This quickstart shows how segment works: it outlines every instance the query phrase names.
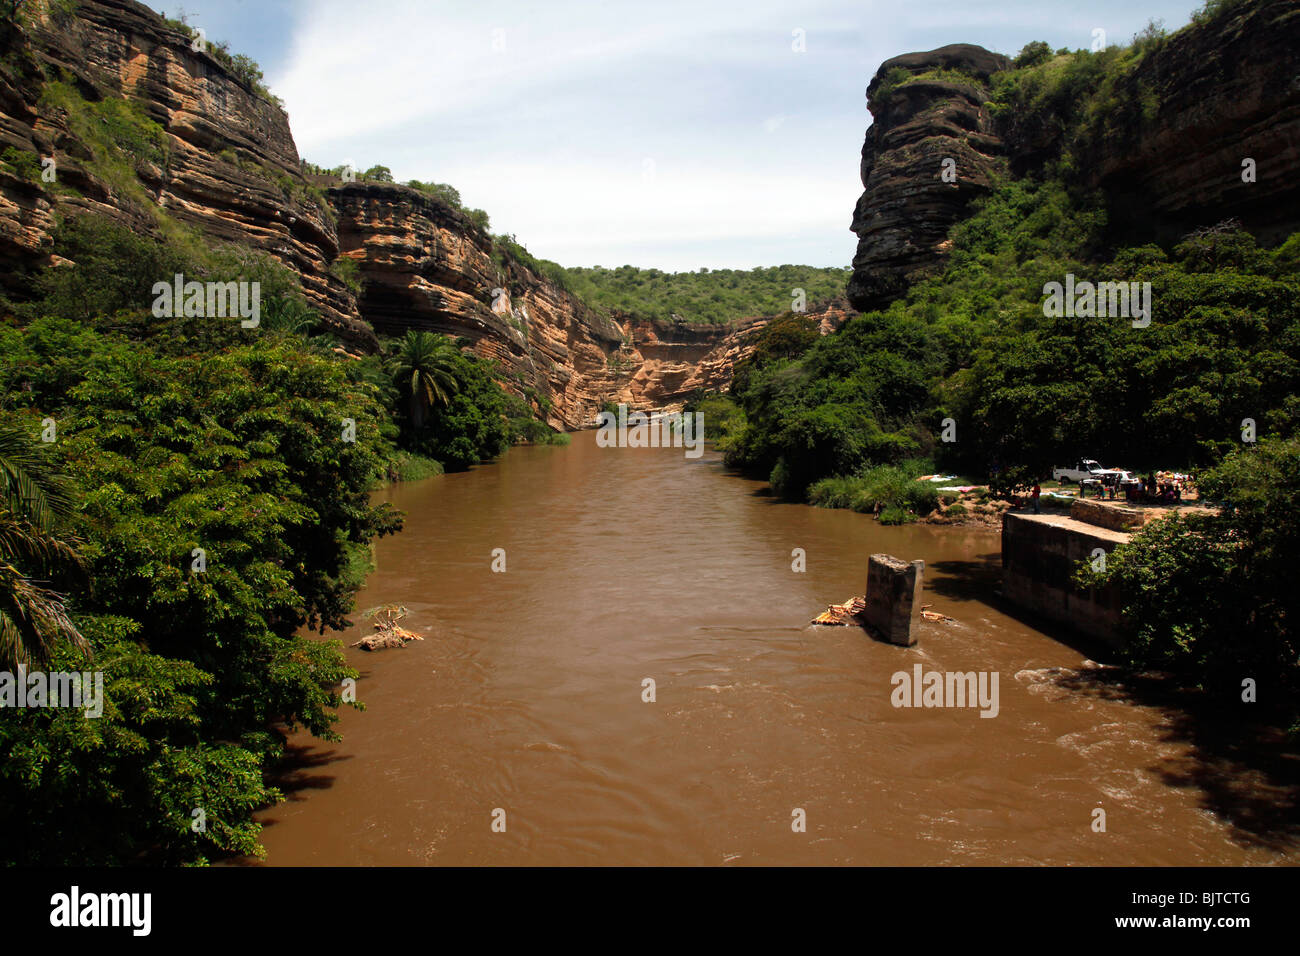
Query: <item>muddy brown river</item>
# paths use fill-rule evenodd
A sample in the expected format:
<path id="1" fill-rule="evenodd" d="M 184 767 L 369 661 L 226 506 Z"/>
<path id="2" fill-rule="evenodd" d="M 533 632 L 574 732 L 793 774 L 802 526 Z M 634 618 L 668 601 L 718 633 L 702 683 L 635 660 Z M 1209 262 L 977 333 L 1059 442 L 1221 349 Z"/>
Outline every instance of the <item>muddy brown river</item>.
<path id="1" fill-rule="evenodd" d="M 405 532 L 377 543 L 376 569 L 358 600 L 359 610 L 392 602 L 409 608 L 408 625 L 427 640 L 374 654 L 348 649 L 366 712 L 343 709 L 338 746 L 295 737 L 298 764 L 282 781 L 288 800 L 260 815 L 268 865 L 686 864 L 1224 864 L 1292 862 L 1291 847 L 1225 807 L 1221 776 L 1239 782 L 1246 771 L 1207 755 L 1176 712 L 1119 690 L 1085 653 L 1019 619 L 998 599 L 999 534 L 928 526 L 881 527 L 868 516 L 775 502 L 758 483 L 727 475 L 713 452 L 692 461 L 678 449 L 598 448 L 592 431 L 565 447 L 516 447 L 497 464 L 394 488 L 382 494 L 408 514 Z M 879 551 L 926 562 L 924 600 L 958 623 L 923 623 L 918 647 L 905 649 L 874 641 L 857 628 L 808 626 L 815 613 L 864 591 L 867 555 Z M 895 708 L 893 674 L 926 671 L 998 674 L 999 706 L 992 718 L 971 707 Z M 807 572 L 791 571 L 795 548 L 806 551 Z M 358 614 L 345 644 L 371 630 Z M 505 573 L 491 570 L 497 548 L 505 550 Z"/>

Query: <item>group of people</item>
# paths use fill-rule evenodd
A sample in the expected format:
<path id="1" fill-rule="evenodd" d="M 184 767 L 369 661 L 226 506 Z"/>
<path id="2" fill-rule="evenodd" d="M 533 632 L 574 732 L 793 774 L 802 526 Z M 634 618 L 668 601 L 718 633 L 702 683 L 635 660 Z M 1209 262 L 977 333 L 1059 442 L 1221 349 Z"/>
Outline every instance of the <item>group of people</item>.
<path id="1" fill-rule="evenodd" d="M 1131 489 L 1129 500 L 1138 500 L 1150 502 L 1177 503 L 1182 501 L 1184 484 L 1187 480 L 1185 476 L 1159 475 L 1152 473 L 1140 479 L 1142 484 Z"/>
<path id="2" fill-rule="evenodd" d="M 1190 485 L 1190 477 L 1183 475 L 1163 472 L 1159 473 L 1153 472 L 1134 481 L 1122 482 L 1118 474 L 1104 474 L 1093 480 L 1080 482 L 1080 498 L 1086 497 L 1086 487 L 1091 484 L 1096 484 L 1099 500 L 1117 500 L 1122 494 L 1125 500 L 1132 502 L 1180 503 L 1183 499 L 1184 487 Z M 1028 501 L 1036 515 L 1040 513 L 1041 486 L 1035 480 L 1028 495 Z"/>

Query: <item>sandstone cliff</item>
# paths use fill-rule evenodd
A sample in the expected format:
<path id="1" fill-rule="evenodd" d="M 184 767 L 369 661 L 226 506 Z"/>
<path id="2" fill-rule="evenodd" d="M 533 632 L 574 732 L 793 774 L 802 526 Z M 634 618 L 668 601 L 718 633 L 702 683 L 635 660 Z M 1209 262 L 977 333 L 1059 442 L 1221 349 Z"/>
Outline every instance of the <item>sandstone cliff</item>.
<path id="1" fill-rule="evenodd" d="M 0 155 L 11 149 L 23 162 L 0 164 L 0 284 L 13 295 L 26 292 L 34 270 L 52 263 L 52 238 L 59 216 L 94 211 L 156 235 L 172 221 L 194 228 L 208 241 L 240 243 L 269 253 L 291 269 L 327 326 L 362 349 L 376 346 L 375 332 L 398 335 L 410 327 L 470 338 L 477 353 L 499 360 L 505 387 L 534 399 L 539 413 L 555 428 L 583 428 L 606 402 L 625 401 L 637 408 L 676 408 L 698 388 L 722 388 L 766 318 L 753 318 L 729 327 L 670 328 L 667 323 L 638 325 L 596 313 L 554 283 L 495 252 L 492 239 L 459 211 L 406 186 L 352 183 L 323 192 L 303 172 L 285 112 L 217 57 L 135 0 L 80 0 L 76 5 L 34 4 L 30 23 L 0 26 Z M 116 155 L 78 134 L 77 121 L 96 123 L 49 94 L 54 83 L 76 92 L 66 99 L 78 106 L 122 98 L 138 105 L 164 138 L 154 159 Z M 356 296 L 330 268 L 340 255 L 357 261 L 363 286 Z M 54 159 L 58 182 L 49 185 L 33 174 L 44 156 Z"/>
<path id="2" fill-rule="evenodd" d="M 550 400 L 549 423 L 558 428 L 578 427 L 590 421 L 608 398 L 618 392 L 629 375 L 612 359 L 623 347 L 625 332 L 610 318 L 598 315 L 575 298 L 516 263 L 495 259 L 492 238 L 461 212 L 432 197 L 405 186 L 373 183 L 351 183 L 330 190 L 330 200 L 338 211 L 341 254 L 357 261 L 363 285 L 359 304 L 361 313 L 380 334 L 400 334 L 411 328 L 469 337 L 478 353 L 498 360 L 517 391 L 530 387 Z"/>
<path id="3" fill-rule="evenodd" d="M 987 106 L 989 76 L 1009 65 L 1006 58 L 973 45 L 956 44 L 924 53 L 907 54 L 884 61 L 867 89 L 868 105 L 874 119 L 864 143 L 860 170 L 864 191 L 856 206 L 851 228 L 859 238 L 847 294 L 854 307 L 862 311 L 883 307 L 941 262 L 950 226 L 960 218 L 969 202 L 989 189 L 991 175 L 1004 168 L 1001 142 L 993 132 Z M 944 161 L 950 159 L 952 175 L 944 178 Z"/>
<path id="4" fill-rule="evenodd" d="M 1050 116 L 1013 109 L 993 117 L 989 100 L 994 74 L 1011 66 L 1005 58 L 976 46 L 955 45 L 894 58 L 883 63 L 867 88 L 868 106 L 873 118 L 862 151 L 861 175 L 864 187 L 850 228 L 859 238 L 848 293 L 857 309 L 883 308 L 915 280 L 942 267 L 948 230 L 964 216 L 969 202 L 989 188 L 991 175 L 1031 175 L 1070 148 L 1080 183 L 1103 191 L 1117 235 L 1127 241 L 1172 241 L 1194 228 L 1234 217 L 1267 243 L 1300 229 L 1300 9 L 1296 0 L 1251 0 L 1152 44 L 1112 76 L 1109 88 L 1079 89 L 1073 104 L 1053 104 Z M 943 182 L 940 166 L 946 157 L 955 160 L 955 182 Z M 1242 162 L 1249 157 L 1256 162 L 1256 182 L 1242 181 Z"/>
<path id="5" fill-rule="evenodd" d="M 213 240 L 238 242 L 272 254 L 300 276 L 303 290 L 329 326 L 353 340 L 373 341 L 373 335 L 358 315 L 350 291 L 327 269 L 337 250 L 332 210 L 308 190 L 284 110 L 258 94 L 204 48 L 196 50 L 188 37 L 133 0 L 81 0 L 69 15 L 56 5 L 33 5 L 35 21 L 21 31 L 8 24 L 0 42 L 0 147 L 54 159 L 59 191 L 0 169 L 0 260 L 9 288 L 21 287 L 29 270 L 47 262 L 56 213 L 98 212 L 127 222 L 145 232 L 159 228 L 148 203 Z M 121 96 L 139 104 L 165 135 L 162 163 L 137 162 L 134 183 L 106 174 L 104 163 L 74 132 L 68 110 L 46 96 L 49 78 L 61 78 L 88 102 Z"/>
<path id="6" fill-rule="evenodd" d="M 675 409 L 697 391 L 725 389 L 735 363 L 753 348 L 754 336 L 769 320 L 759 316 L 723 326 L 637 321 L 626 315 L 599 315 L 568 292 L 497 250 L 490 238 L 463 213 L 426 194 L 398 184 L 351 183 L 330 190 L 329 199 L 338 212 L 340 254 L 355 260 L 363 283 L 359 310 L 380 334 L 401 334 L 412 328 L 471 338 L 476 352 L 499 361 L 509 387 L 524 395 L 531 389 L 549 400 L 549 408 L 539 409 L 554 428 L 576 428 L 590 424 L 606 402 L 625 402 L 635 408 Z M 817 310 L 827 329 L 839 326 L 849 314 L 842 302 Z"/>
<path id="7" fill-rule="evenodd" d="M 1300 3 L 1287 0 L 1248 4 L 1203 28 L 1181 31 L 1146 55 L 1120 87 L 1119 96 L 1128 113 L 1101 142 L 1087 174 L 1108 193 L 1113 217 L 1128 229 L 1167 240 L 1196 227 L 1235 217 L 1266 242 L 1281 239 L 1300 228 Z M 1243 159 L 1256 160 L 1256 182 L 1242 182 Z M 1155 103 L 1154 112 L 1139 116 L 1142 103 Z"/>

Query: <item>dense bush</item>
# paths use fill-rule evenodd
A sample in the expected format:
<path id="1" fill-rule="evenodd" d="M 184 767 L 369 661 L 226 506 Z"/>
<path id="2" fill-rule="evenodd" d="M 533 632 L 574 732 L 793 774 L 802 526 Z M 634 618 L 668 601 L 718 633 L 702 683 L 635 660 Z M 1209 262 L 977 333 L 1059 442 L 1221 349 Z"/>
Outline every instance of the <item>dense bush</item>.
<path id="1" fill-rule="evenodd" d="M 1295 586 L 1295 569 L 1300 561 L 1300 439 L 1261 441 L 1257 447 L 1238 448 L 1198 480 L 1203 494 L 1224 504 L 1223 511 L 1175 515 L 1150 523 L 1110 554 L 1103 570 L 1097 571 L 1085 562 L 1078 573 L 1082 585 L 1113 584 L 1123 595 L 1124 616 L 1132 636 L 1128 650 L 1135 665 L 1179 671 L 1224 701 L 1241 702 L 1245 678 L 1256 681 L 1260 710 L 1280 715 L 1300 734 L 1300 651 L 1294 625 L 1300 618 L 1300 591 Z"/>
<path id="2" fill-rule="evenodd" d="M 351 676 L 337 644 L 298 636 L 301 625 L 343 627 L 356 586 L 355 563 L 375 536 L 397 530 L 397 515 L 368 503 L 367 488 L 382 469 L 386 447 L 379 434 L 387 410 L 347 379 L 340 364 L 315 354 L 292 336 L 238 329 L 238 320 L 220 320 L 245 340 L 218 351 L 182 354 L 52 317 L 0 333 L 0 380 L 8 407 L 1 415 L 34 431 L 44 416 L 57 423 L 55 449 L 79 494 L 77 526 L 91 584 L 64 581 L 77 620 L 95 648 L 94 668 L 105 671 L 110 704 L 100 721 L 79 721 L 68 713 L 24 709 L 0 713 L 0 809 L 7 821 L 30 825 L 10 851 L 16 861 L 71 862 L 74 843 L 83 853 L 76 862 L 128 862 L 141 853 L 179 862 L 257 848 L 250 810 L 275 795 L 261 784 L 260 772 L 295 724 L 331 738 L 341 679 Z M 206 814 L 207 829 L 197 832 L 189 826 L 195 807 Z M 345 418 L 356 423 L 355 441 L 345 440 Z M 55 791 L 77 794 L 66 803 L 48 798 Z M 76 813 L 78 833 L 69 836 L 67 814 Z M 199 342 L 211 333 L 195 330 L 186 339 Z"/>
<path id="3" fill-rule="evenodd" d="M 58 438 L 47 449 L 67 476 L 77 507 L 66 536 L 76 542 L 83 568 L 45 569 L 15 557 L 18 574 L 38 573 L 59 593 L 89 649 L 57 645 L 48 666 L 104 671 L 107 704 L 98 721 L 55 709 L 7 709 L 0 713 L 0 817 L 12 830 L 5 859 L 31 863 L 190 862 L 259 850 L 252 810 L 278 797 L 262 777 L 295 726 L 330 739 L 348 669 L 337 642 L 307 638 L 301 630 L 343 627 L 369 562 L 369 543 L 401 525 L 389 507 L 371 505 L 367 491 L 380 479 L 441 472 L 438 461 L 392 451 L 407 409 L 382 355 L 347 361 L 301 333 L 312 317 L 287 272 L 267 257 L 237 247 L 209 248 L 178 227 L 164 242 L 89 216 L 64 223 L 54 248 L 72 262 L 37 277 L 35 299 L 20 306 L 0 334 L 0 430 L 35 436 L 51 418 Z M 505 398 L 485 362 L 451 348 L 456 392 L 411 439 L 460 468 L 501 451 L 509 440 Z M 236 318 L 154 317 L 151 284 L 176 272 L 198 279 L 261 281 L 264 323 L 245 330 Z M 0 578 L 0 605 L 10 608 L 18 582 L 6 571 Z M 204 828 L 192 828 L 195 809 L 203 812 Z"/>
<path id="4" fill-rule="evenodd" d="M 1239 440 L 1243 419 L 1253 419 L 1261 434 L 1288 434 L 1300 415 L 1300 282 L 1295 273 L 1295 237 L 1272 252 L 1258 248 L 1253 237 L 1230 224 L 1194 233 L 1169 252 L 1150 244 L 1104 253 L 1104 218 L 1088 196 L 1072 196 L 1061 184 L 1002 183 L 952 234 L 954 249 L 943 275 L 918 284 L 888 310 L 857 316 L 836 334 L 812 341 L 805 351 L 762 357 L 740 364 L 732 392 L 745 411 L 748 423 L 729 448 L 728 463 L 764 477 L 784 457 L 783 487 L 796 498 L 823 476 L 846 475 L 920 454 L 934 456 L 942 469 L 993 478 L 1003 490 L 1043 475 L 1052 464 L 1086 455 L 1144 470 L 1153 467 L 1188 468 L 1212 463 Z M 1043 283 L 1063 280 L 1067 272 L 1096 281 L 1151 282 L 1153 313 L 1149 327 L 1135 329 L 1126 318 L 1044 318 Z M 938 440 L 949 417 L 956 441 Z"/>

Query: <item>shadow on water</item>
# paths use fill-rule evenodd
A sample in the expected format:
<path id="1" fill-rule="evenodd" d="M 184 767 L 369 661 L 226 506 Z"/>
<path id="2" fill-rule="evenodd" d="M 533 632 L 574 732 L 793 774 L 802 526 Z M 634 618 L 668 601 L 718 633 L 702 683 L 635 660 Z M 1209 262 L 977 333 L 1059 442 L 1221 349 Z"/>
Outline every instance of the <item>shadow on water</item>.
<path id="1" fill-rule="evenodd" d="M 332 764 L 353 759 L 350 755 L 320 748 L 310 743 L 295 744 L 291 743 L 286 746 L 286 755 L 269 776 L 269 784 L 282 792 L 285 802 L 300 802 L 308 799 L 309 791 L 329 789 L 335 783 L 335 775 L 322 773 L 321 769 Z M 268 820 L 263 826 L 273 826 L 278 821 Z"/>
<path id="2" fill-rule="evenodd" d="M 1172 675 L 1141 673 L 1119 665 L 1062 672 L 1053 682 L 1072 693 L 1153 708 L 1161 715 L 1159 731 L 1164 741 L 1185 745 L 1186 756 L 1148 768 L 1170 787 L 1199 790 L 1201 806 L 1229 825 L 1237 842 L 1285 853 L 1300 846 L 1300 757 L 1282 730 L 1249 721 L 1198 691 L 1182 688 Z M 1121 653 L 1007 601 L 1001 594 L 1001 557 L 996 551 L 967 561 L 938 561 L 926 568 L 938 572 L 926 580 L 926 588 L 951 599 L 980 601 L 1092 659 L 1114 665 L 1123 661 Z"/>
<path id="3" fill-rule="evenodd" d="M 925 588 L 950 599 L 980 601 L 1002 614 L 1096 661 L 1115 664 L 1121 657 L 1116 650 L 1097 640 L 1007 600 L 1001 592 L 1002 574 L 1001 551 L 976 556 L 974 560 L 957 560 L 937 561 L 927 566 L 926 571 L 939 573 L 925 577 Z"/>
<path id="4" fill-rule="evenodd" d="M 1059 674 L 1055 683 L 1072 692 L 1109 700 L 1119 700 L 1151 708 L 1162 714 L 1158 730 L 1164 740 L 1186 746 L 1186 755 L 1148 768 L 1170 787 L 1198 790 L 1201 806 L 1231 826 L 1233 838 L 1240 844 L 1284 852 L 1300 847 L 1300 757 L 1283 730 L 1243 719 L 1238 712 L 1198 691 L 1182 688 L 1172 675 L 1109 667 Z"/>
<path id="5" fill-rule="evenodd" d="M 267 784 L 278 789 L 283 795 L 283 803 L 307 801 L 311 791 L 328 789 L 334 785 L 336 777 L 332 774 L 322 773 L 320 769 L 336 763 L 353 759 L 350 755 L 322 749 L 309 743 L 298 744 L 291 742 L 285 746 L 285 756 L 268 776 Z M 224 866 L 257 867 L 270 865 L 264 860 L 242 855 L 231 855 L 218 858 L 217 863 Z M 280 821 L 274 818 L 259 821 L 263 830 L 277 826 Z"/>
<path id="6" fill-rule="evenodd" d="M 946 598 L 963 601 L 976 600 L 996 606 L 998 610 L 1005 611 L 1007 602 L 1001 601 L 999 593 L 1002 574 L 1000 551 L 976 556 L 973 560 L 944 560 L 927 563 L 923 573 L 924 587 Z"/>

